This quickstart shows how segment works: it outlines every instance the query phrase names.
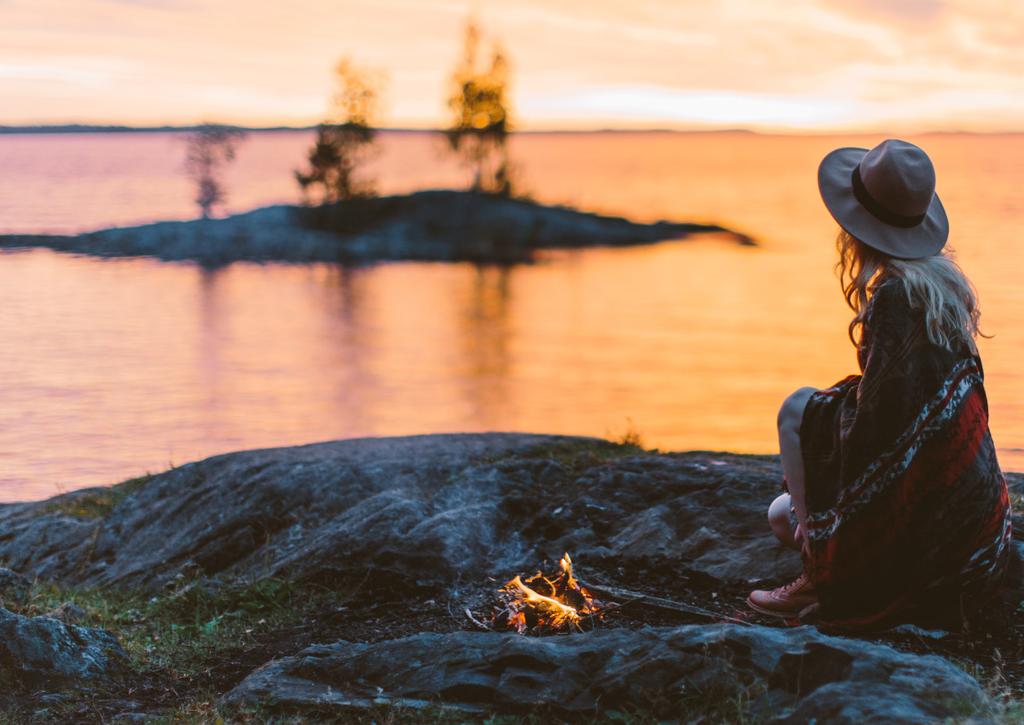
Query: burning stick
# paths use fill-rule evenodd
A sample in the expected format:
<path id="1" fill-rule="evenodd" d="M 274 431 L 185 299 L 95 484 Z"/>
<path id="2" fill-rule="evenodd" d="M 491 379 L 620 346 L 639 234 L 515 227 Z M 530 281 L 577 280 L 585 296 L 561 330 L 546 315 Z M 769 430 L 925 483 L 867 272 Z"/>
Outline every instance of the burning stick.
<path id="1" fill-rule="evenodd" d="M 592 622 L 601 616 L 602 605 L 593 596 L 573 575 L 572 561 L 566 552 L 560 562 L 560 573 L 551 579 L 540 572 L 524 580 L 518 575 L 508 582 L 498 592 L 505 605 L 494 617 L 494 622 L 517 630 L 519 634 L 570 631 L 583 631 L 583 622 Z"/>

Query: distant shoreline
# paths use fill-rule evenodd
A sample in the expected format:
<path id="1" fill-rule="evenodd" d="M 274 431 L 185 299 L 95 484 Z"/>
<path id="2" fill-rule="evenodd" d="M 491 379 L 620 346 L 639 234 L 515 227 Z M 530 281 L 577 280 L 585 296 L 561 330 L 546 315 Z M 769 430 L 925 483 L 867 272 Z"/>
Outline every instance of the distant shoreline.
<path id="1" fill-rule="evenodd" d="M 1007 136 L 1024 135 L 1024 130 L 1013 130 L 982 132 L 958 130 L 937 130 L 916 132 L 875 130 L 780 131 L 766 131 L 742 128 L 688 129 L 664 128 L 610 128 L 587 129 L 525 129 L 512 131 L 513 135 L 556 135 L 641 134 L 701 135 L 720 134 L 738 134 L 762 136 L 846 136 L 867 135 L 947 136 Z M 67 124 L 15 125 L 0 125 L 0 135 L 39 135 L 183 133 L 193 132 L 199 128 L 200 124 L 143 126 L 91 124 Z M 312 131 L 316 129 L 316 125 L 299 125 L 254 126 L 226 124 L 226 126 L 248 132 L 261 133 Z M 439 128 L 383 127 L 377 130 L 386 133 L 415 134 L 439 134 L 445 131 Z"/>
<path id="2" fill-rule="evenodd" d="M 184 133 L 197 131 L 201 125 L 168 125 L 146 126 L 73 124 L 52 125 L 0 125 L 0 135 L 11 134 L 28 134 L 49 135 L 94 133 L 98 134 L 129 133 Z M 618 133 L 649 134 L 675 134 L 698 135 L 728 133 L 737 134 L 760 134 L 756 131 L 739 128 L 681 130 L 665 128 L 626 129 L 614 128 L 593 129 L 534 129 L 516 130 L 511 133 L 522 135 L 577 135 Z M 318 125 L 290 126 L 252 126 L 223 124 L 227 127 L 253 133 L 278 132 L 314 131 Z M 444 134 L 443 128 L 381 127 L 378 131 L 386 133 L 421 134 Z"/>

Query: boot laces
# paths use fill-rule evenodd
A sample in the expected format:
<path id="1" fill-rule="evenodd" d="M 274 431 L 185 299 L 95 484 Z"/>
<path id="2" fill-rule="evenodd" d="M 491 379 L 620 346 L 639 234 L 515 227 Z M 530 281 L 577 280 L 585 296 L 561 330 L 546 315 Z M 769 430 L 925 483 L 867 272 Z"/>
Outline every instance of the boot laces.
<path id="1" fill-rule="evenodd" d="M 791 582 L 778 588 L 776 591 L 781 594 L 787 594 L 803 587 L 807 582 L 807 577 L 806 573 L 802 573 L 798 578 Z"/>

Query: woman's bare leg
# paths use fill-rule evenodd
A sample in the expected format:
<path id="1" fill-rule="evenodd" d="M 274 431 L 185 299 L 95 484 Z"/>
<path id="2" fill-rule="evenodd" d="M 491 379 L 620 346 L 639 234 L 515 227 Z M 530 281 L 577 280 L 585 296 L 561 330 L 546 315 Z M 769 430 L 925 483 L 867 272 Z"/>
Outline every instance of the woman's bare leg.
<path id="1" fill-rule="evenodd" d="M 803 387 L 788 396 L 780 408 L 778 416 L 778 427 L 780 451 L 783 469 L 799 525 L 802 531 L 806 531 L 806 521 L 805 476 L 799 432 L 805 406 L 809 398 L 817 389 L 810 387 Z"/>
<path id="2" fill-rule="evenodd" d="M 792 536 L 793 547 L 806 550 L 806 521 L 805 474 L 799 433 L 804 411 L 809 398 L 817 390 L 809 387 L 799 389 L 786 398 L 779 411 L 778 426 L 781 458 L 790 494 L 777 497 L 769 509 L 769 522 L 779 539 L 785 543 Z M 818 601 L 814 583 L 805 572 L 794 581 L 772 590 L 754 590 L 746 600 L 750 607 L 759 613 L 784 618 L 803 617 L 818 607 Z M 795 511 L 798 523 L 797 530 L 793 532 L 788 509 L 790 504 Z"/>

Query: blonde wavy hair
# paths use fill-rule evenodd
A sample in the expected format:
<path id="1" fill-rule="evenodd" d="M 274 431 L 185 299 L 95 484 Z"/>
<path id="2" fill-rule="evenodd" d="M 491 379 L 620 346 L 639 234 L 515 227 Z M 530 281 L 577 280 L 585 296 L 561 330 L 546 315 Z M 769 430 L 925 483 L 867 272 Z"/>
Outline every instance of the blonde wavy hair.
<path id="1" fill-rule="evenodd" d="M 951 350 L 957 342 L 964 342 L 972 352 L 976 352 L 975 337 L 988 337 L 979 330 L 980 315 L 975 289 L 955 260 L 952 251 L 947 247 L 937 254 L 923 259 L 907 260 L 891 257 L 865 244 L 840 227 L 836 242 L 839 258 L 835 267 L 846 301 L 855 314 L 847 332 L 853 344 L 859 348 L 869 297 L 883 278 L 893 276 L 901 281 L 910 308 L 923 308 L 927 337 L 934 344 Z"/>

